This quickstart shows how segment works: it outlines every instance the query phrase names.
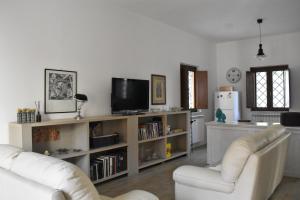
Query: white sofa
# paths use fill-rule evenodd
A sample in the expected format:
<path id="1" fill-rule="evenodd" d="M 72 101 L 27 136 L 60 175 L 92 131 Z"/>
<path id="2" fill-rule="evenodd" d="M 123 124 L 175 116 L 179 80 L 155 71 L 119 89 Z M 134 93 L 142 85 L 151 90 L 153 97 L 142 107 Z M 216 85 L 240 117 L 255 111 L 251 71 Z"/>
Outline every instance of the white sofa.
<path id="1" fill-rule="evenodd" d="M 144 191 L 136 190 L 120 196 L 113 198 L 103 196 L 99 196 L 97 191 L 87 176 L 76 166 L 70 163 L 54 158 L 31 152 L 24 152 L 20 149 L 9 145 L 0 145 L 0 199 L 3 200 L 158 200 L 158 198 L 152 194 Z"/>
<path id="2" fill-rule="evenodd" d="M 276 125 L 258 133 L 254 133 L 248 136 L 235 140 L 227 150 L 225 154 L 221 165 L 214 168 L 204 168 L 192 166 L 184 166 L 180 167 L 174 171 L 173 176 L 175 183 L 175 194 L 176 200 L 264 200 L 268 199 L 282 180 L 287 151 L 289 134 L 285 132 L 285 128 L 279 125 Z"/>

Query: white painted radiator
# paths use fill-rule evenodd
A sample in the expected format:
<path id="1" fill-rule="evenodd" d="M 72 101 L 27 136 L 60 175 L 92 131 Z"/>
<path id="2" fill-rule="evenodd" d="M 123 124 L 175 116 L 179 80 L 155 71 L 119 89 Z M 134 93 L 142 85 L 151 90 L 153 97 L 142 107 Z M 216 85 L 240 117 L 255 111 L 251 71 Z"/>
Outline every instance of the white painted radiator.
<path id="1" fill-rule="evenodd" d="M 263 112 L 259 111 L 261 112 L 251 112 L 252 119 L 250 119 L 254 122 L 280 122 L 280 113 L 282 112 L 273 112 L 275 111 L 269 112 Z"/>

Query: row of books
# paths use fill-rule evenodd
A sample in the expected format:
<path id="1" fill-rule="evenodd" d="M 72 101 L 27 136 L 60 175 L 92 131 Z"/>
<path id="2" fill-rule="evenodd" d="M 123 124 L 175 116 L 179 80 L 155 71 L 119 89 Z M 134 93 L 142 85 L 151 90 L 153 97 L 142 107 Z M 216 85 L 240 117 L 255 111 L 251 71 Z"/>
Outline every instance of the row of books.
<path id="1" fill-rule="evenodd" d="M 102 156 L 97 157 L 92 160 L 91 162 L 90 171 L 91 180 L 94 181 L 108 177 L 126 170 L 127 168 L 127 157 L 126 152 L 118 152 L 118 153 Z"/>
<path id="2" fill-rule="evenodd" d="M 147 123 L 139 125 L 139 130 L 138 139 L 141 140 L 145 140 L 155 138 L 162 136 L 163 136 L 163 126 L 161 121 L 157 121 L 155 122 Z"/>

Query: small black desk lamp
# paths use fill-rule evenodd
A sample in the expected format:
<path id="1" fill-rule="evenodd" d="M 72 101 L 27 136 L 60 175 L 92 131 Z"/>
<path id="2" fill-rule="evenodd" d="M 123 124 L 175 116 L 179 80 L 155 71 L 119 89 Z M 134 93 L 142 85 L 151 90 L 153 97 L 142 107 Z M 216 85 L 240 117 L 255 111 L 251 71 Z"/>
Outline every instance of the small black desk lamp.
<path id="1" fill-rule="evenodd" d="M 83 118 L 81 115 L 81 111 L 82 107 L 84 104 L 84 103 L 88 101 L 88 99 L 86 95 L 84 94 L 75 94 L 74 98 L 77 102 L 77 114 L 74 118 L 77 120 L 79 120 Z"/>

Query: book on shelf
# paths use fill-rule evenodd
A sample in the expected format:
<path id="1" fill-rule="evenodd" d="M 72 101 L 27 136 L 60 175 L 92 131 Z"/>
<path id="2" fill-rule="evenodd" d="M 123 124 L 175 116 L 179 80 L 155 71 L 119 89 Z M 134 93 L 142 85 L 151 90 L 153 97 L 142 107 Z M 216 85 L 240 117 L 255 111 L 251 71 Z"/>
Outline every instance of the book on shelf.
<path id="1" fill-rule="evenodd" d="M 127 158 L 126 152 L 120 152 L 116 153 L 113 153 L 99 156 L 91 160 L 90 171 L 91 181 L 95 181 L 108 177 L 126 170 L 127 168 L 127 162 L 126 156 Z"/>
<path id="2" fill-rule="evenodd" d="M 139 125 L 138 139 L 140 140 L 144 140 L 151 139 L 163 136 L 163 126 L 161 121 L 156 121 L 154 122 L 142 124 Z"/>

